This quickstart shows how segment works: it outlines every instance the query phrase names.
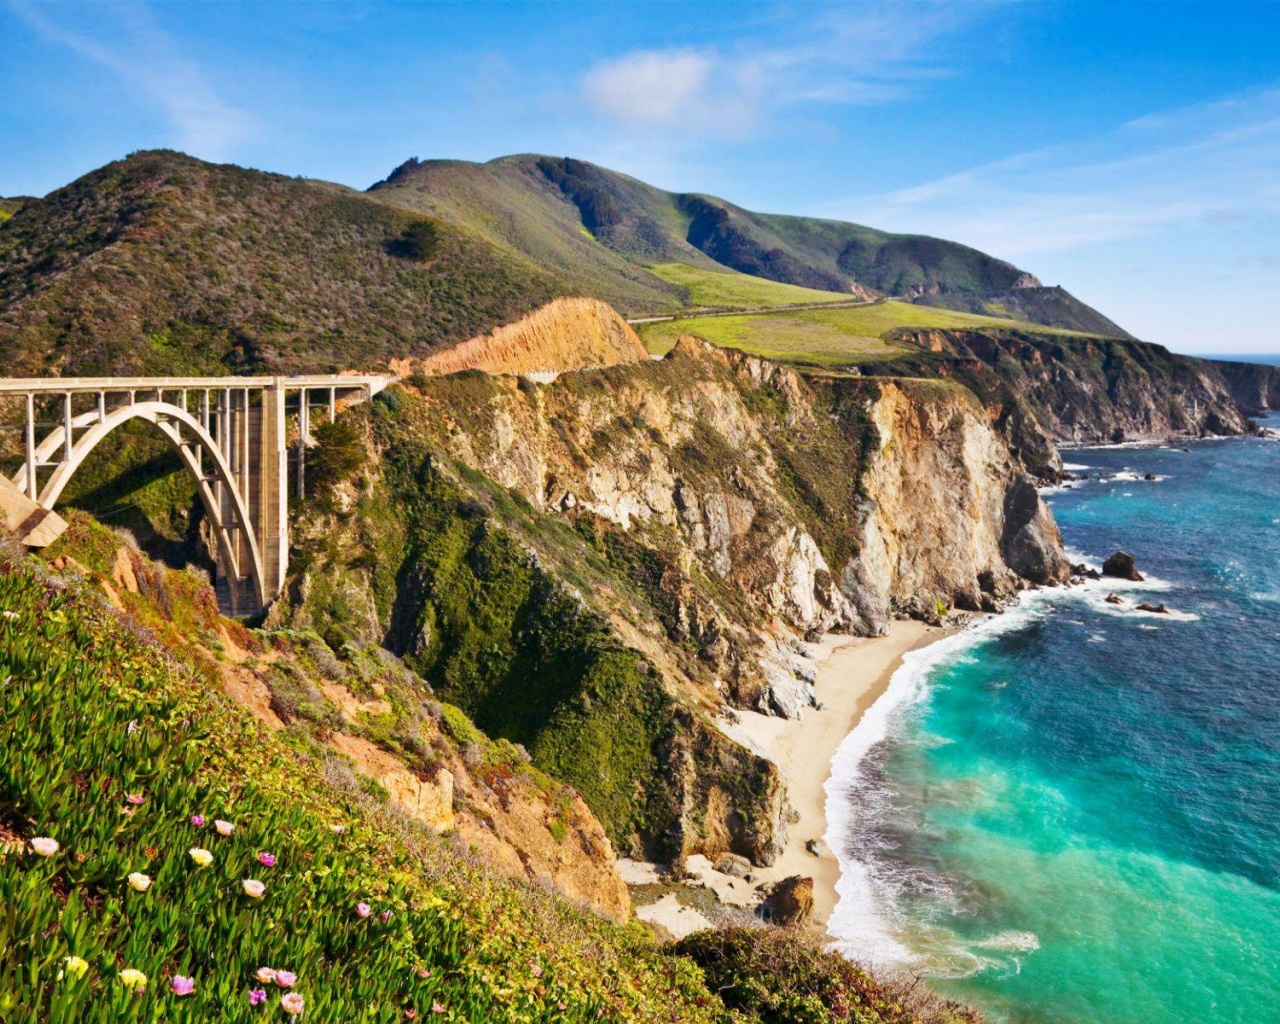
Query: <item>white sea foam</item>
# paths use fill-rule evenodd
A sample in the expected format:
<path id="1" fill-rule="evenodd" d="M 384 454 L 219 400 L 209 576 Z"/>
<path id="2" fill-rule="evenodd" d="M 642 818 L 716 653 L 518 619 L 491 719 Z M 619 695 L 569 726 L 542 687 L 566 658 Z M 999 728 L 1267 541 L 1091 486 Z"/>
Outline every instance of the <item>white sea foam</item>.
<path id="1" fill-rule="evenodd" d="M 922 701 L 928 692 L 928 679 L 937 667 L 962 660 L 970 648 L 994 636 L 1024 628 L 1029 623 L 1048 614 L 1050 595 L 1062 592 L 1047 590 L 1029 593 L 1002 615 L 984 617 L 965 629 L 928 646 L 907 653 L 882 696 L 874 702 L 834 755 L 830 780 L 826 782 L 827 846 L 836 852 L 842 874 L 837 885 L 838 903 L 828 923 L 828 933 L 838 949 L 850 957 L 873 964 L 905 966 L 921 964 L 922 957 L 907 947 L 900 937 L 903 922 L 897 919 L 895 879 L 877 876 L 867 864 L 849 855 L 859 823 L 855 809 L 862 800 L 854 795 L 866 790 L 870 782 L 864 772 L 867 754 L 887 737 L 899 711 Z M 979 969 L 981 965 L 976 961 L 961 973 Z"/>
<path id="2" fill-rule="evenodd" d="M 828 934 L 835 947 L 850 958 L 877 965 L 927 969 L 929 973 L 953 977 L 991 968 L 1020 970 L 1021 958 L 995 960 L 982 956 L 952 936 L 919 934 L 919 924 L 912 927 L 911 941 L 918 951 L 906 945 L 907 926 L 896 900 L 904 882 L 884 866 L 867 864 L 848 851 L 858 848 L 859 830 L 874 800 L 875 780 L 868 774 L 868 754 L 884 741 L 909 707 L 920 704 L 928 695 L 930 678 L 938 668 L 973 660 L 972 648 L 996 636 L 1021 630 L 1063 605 L 1079 601 L 1095 612 L 1176 622 L 1197 620 L 1199 616 L 1170 610 L 1168 614 L 1138 612 L 1131 602 L 1119 607 L 1105 602 L 1109 592 L 1136 594 L 1172 590 L 1170 582 L 1151 576 L 1140 582 L 1105 577 L 1078 585 L 1024 592 L 1003 614 L 983 617 L 958 633 L 906 654 L 882 696 L 874 702 L 835 754 L 825 789 L 828 826 L 824 839 L 839 861 L 838 902 L 828 923 Z M 996 951 L 1027 953 L 1039 948 L 1039 938 L 1026 932 L 1005 932 L 971 945 Z M 1097 568 L 1098 562 L 1080 551 L 1067 550 L 1070 562 Z M 1106 635 L 1096 632 L 1089 641 L 1106 643 Z"/>

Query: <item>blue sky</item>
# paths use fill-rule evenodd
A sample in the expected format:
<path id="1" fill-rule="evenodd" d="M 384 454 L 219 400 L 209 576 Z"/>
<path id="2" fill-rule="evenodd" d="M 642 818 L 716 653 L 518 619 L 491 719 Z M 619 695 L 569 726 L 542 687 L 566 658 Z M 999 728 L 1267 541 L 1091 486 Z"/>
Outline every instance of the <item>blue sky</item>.
<path id="1" fill-rule="evenodd" d="M 711 192 L 759 210 L 823 215 L 954 238 L 1006 258 L 1083 298 L 1140 336 L 1189 352 L 1280 351 L 1280 3 L 994 0 L 826 4 L 587 3 L 125 2 L 72 3 L 0 0 L 0 194 L 42 194 L 132 149 L 172 146 L 202 157 L 366 187 L 409 156 L 478 159 L 531 150 L 590 159 L 672 189 Z"/>

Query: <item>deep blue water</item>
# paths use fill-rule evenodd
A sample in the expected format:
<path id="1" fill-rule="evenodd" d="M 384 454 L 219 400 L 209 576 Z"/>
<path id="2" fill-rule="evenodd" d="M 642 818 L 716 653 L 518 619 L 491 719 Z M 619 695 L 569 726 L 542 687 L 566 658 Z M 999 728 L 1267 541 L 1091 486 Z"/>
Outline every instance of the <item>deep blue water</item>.
<path id="1" fill-rule="evenodd" d="M 850 790 L 844 852 L 862 866 L 846 870 L 846 897 L 832 928 L 855 955 L 911 962 L 932 974 L 943 991 L 981 1006 L 996 1020 L 1048 1024 L 1249 1024 L 1280 1021 L 1280 440 L 1238 439 L 1171 448 L 1112 448 L 1066 452 L 1067 462 L 1088 466 L 1092 481 L 1048 496 L 1069 548 L 1096 565 L 1117 547 L 1130 551 L 1153 580 L 1139 586 L 1108 583 L 1044 592 L 959 638 L 920 652 L 896 678 L 882 727 L 888 738 L 844 766 Z M 1170 616 L 1135 612 L 1138 601 L 1166 602 Z M 1126 602 L 1119 608 L 1103 600 L 1112 589 Z M 1106 483 L 1096 479 L 1103 469 L 1120 474 Z"/>

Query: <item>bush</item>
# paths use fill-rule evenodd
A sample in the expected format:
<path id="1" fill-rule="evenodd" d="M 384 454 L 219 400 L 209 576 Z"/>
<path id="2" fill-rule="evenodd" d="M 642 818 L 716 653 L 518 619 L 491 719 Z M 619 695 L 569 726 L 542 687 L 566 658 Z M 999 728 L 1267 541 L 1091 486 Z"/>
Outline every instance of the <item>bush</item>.
<path id="1" fill-rule="evenodd" d="M 347 482 L 364 466 L 367 459 L 367 451 L 364 439 L 359 429 L 348 420 L 341 419 L 321 425 L 314 430 L 313 435 L 317 443 L 307 454 L 305 481 L 308 494 L 312 496 L 325 493 L 338 484 Z"/>
<path id="2" fill-rule="evenodd" d="M 727 1009 L 740 1013 L 740 1020 L 754 1024 L 981 1024 L 982 1017 L 973 1010 L 940 999 L 925 989 L 879 980 L 862 968 L 797 931 L 768 928 L 737 928 L 695 933 L 669 947 L 676 955 L 688 956 L 703 969 L 709 989 L 719 993 Z"/>

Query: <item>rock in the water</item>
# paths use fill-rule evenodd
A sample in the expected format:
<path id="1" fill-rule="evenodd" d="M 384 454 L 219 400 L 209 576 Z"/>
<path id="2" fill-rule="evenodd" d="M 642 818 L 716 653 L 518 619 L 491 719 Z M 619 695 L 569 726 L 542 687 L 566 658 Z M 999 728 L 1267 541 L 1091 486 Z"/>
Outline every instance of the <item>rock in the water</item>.
<path id="1" fill-rule="evenodd" d="M 1137 582 L 1145 578 L 1136 570 L 1133 556 L 1123 551 L 1117 551 L 1105 560 L 1102 571 L 1104 575 Z"/>
<path id="2" fill-rule="evenodd" d="M 1105 599 L 1106 603 L 1117 605 L 1121 604 L 1122 600 L 1118 595 L 1113 592 L 1109 593 Z"/>
<path id="3" fill-rule="evenodd" d="M 721 873 L 748 880 L 752 874 L 753 866 L 747 858 L 737 854 L 727 852 L 719 855 L 714 862 L 714 869 Z"/>
<path id="4" fill-rule="evenodd" d="M 1141 603 L 1136 607 L 1140 611 L 1162 614 L 1168 614 L 1169 610 L 1164 603 L 1155 604 L 1145 603 Z"/>
<path id="5" fill-rule="evenodd" d="M 765 920 L 781 926 L 804 925 L 812 916 L 814 904 L 814 882 L 812 878 L 803 876 L 790 876 L 770 886 L 765 892 L 765 897 L 760 907 L 760 911 Z"/>
<path id="6" fill-rule="evenodd" d="M 1158 479 L 1156 475 L 1152 473 L 1146 473 L 1143 478 L 1146 481 L 1155 481 Z"/>

